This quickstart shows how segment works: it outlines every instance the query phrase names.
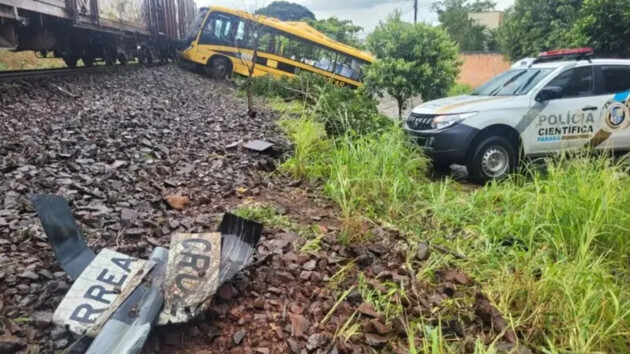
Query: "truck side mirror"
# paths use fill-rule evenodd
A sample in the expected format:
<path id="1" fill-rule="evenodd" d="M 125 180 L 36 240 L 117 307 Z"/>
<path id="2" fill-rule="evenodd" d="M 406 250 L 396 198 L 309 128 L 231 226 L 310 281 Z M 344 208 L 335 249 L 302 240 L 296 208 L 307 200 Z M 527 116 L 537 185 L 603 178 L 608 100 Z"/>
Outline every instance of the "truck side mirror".
<path id="1" fill-rule="evenodd" d="M 537 95 L 535 99 L 538 102 L 545 102 L 551 100 L 558 99 L 563 97 L 563 91 L 561 87 L 553 86 L 550 86 L 543 88 Z"/>

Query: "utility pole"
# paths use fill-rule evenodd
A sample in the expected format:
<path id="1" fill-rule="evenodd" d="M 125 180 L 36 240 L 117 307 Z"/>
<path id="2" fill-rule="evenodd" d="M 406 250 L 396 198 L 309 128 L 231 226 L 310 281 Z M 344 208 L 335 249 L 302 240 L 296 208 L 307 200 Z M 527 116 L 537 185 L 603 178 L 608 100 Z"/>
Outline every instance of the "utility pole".
<path id="1" fill-rule="evenodd" d="M 414 0 L 414 25 L 417 24 L 418 10 L 418 0 Z"/>

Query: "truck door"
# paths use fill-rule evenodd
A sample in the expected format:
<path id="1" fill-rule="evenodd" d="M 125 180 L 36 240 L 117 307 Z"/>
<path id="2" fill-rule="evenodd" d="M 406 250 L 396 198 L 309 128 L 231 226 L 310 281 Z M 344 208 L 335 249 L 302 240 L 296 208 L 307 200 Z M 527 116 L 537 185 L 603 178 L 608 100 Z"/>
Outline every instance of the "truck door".
<path id="1" fill-rule="evenodd" d="M 539 114 L 528 128 L 530 132 L 531 153 L 546 153 L 574 147 L 586 146 L 599 127 L 599 122 L 600 111 L 603 106 L 603 98 L 595 94 L 594 66 L 582 66 L 564 71 L 546 85 L 545 88 L 553 89 L 560 93 L 560 97 L 543 102 L 534 102 L 533 105 L 542 105 Z"/>
<path id="2" fill-rule="evenodd" d="M 596 76 L 598 79 L 598 90 L 602 98 L 603 106 L 601 109 L 601 126 L 599 130 L 593 138 L 590 144 L 599 149 L 630 150 L 630 115 L 629 111 L 630 103 L 630 66 L 614 65 L 602 65 L 595 68 Z"/>

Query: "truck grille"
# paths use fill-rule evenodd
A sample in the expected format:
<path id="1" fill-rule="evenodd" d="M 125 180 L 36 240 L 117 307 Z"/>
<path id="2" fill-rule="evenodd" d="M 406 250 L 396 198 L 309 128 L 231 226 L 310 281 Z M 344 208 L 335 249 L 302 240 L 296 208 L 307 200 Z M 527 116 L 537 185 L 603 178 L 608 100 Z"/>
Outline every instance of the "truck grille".
<path id="1" fill-rule="evenodd" d="M 407 118 L 407 123 L 410 128 L 414 130 L 429 130 L 433 129 L 431 125 L 435 117 L 434 115 L 418 114 L 413 113 Z"/>

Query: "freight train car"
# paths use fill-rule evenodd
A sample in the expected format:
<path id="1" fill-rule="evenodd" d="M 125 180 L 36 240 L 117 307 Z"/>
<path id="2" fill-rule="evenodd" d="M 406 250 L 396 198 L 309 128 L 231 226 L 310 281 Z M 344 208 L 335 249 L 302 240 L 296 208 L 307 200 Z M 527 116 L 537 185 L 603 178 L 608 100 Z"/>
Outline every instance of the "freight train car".
<path id="1" fill-rule="evenodd" d="M 163 61 L 175 58 L 177 49 L 197 11 L 194 0 L 0 0 L 0 49 L 7 49 L 17 51 L 32 50 L 43 54 L 54 53 L 55 57 L 63 58 L 68 67 L 75 67 L 80 60 L 87 66 L 93 66 L 96 60 L 102 60 L 111 65 L 117 62 L 123 64 L 135 58 L 142 62 L 148 62 L 159 59 Z"/>

